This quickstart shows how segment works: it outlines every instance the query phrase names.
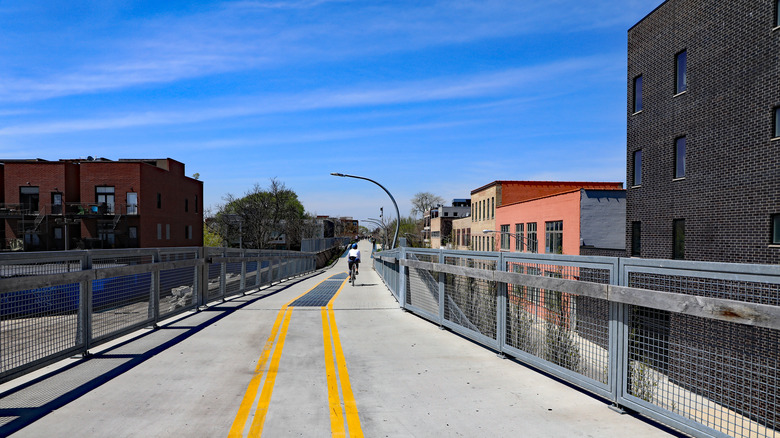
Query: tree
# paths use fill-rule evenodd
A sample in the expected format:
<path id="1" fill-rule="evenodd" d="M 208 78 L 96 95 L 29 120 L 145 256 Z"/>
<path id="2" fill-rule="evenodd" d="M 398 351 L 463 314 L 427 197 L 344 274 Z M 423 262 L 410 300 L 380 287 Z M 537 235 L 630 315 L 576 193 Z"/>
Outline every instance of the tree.
<path id="1" fill-rule="evenodd" d="M 420 217 L 428 210 L 441 204 L 445 201 L 440 197 L 429 192 L 419 192 L 411 199 L 412 207 L 411 214 L 416 217 L 419 213 Z"/>
<path id="2" fill-rule="evenodd" d="M 237 246 L 240 240 L 245 248 L 268 248 L 277 247 L 282 240 L 286 249 L 299 248 L 303 231 L 306 225 L 306 217 L 303 205 L 299 201 L 296 193 L 274 178 L 267 189 L 263 189 L 257 184 L 241 198 L 237 198 L 230 194 L 225 197 L 226 204 L 221 206 L 213 221 L 217 224 L 216 229 L 227 242 L 229 246 Z"/>

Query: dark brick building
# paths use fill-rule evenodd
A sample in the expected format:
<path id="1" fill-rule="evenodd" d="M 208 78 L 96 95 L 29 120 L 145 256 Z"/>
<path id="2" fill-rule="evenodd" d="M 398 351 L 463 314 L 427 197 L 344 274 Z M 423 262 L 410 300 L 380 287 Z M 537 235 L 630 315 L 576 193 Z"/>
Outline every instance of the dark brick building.
<path id="1" fill-rule="evenodd" d="M 689 260 L 775 264 L 780 263 L 779 227 L 780 203 L 780 135 L 777 124 L 780 101 L 780 29 L 777 22 L 777 0 L 668 0 L 628 31 L 627 243 L 629 254 L 649 258 L 683 258 Z"/>
<path id="2" fill-rule="evenodd" d="M 780 41 L 779 0 L 668 0 L 628 31 L 627 198 L 627 253 L 638 257 L 722 262 L 780 264 Z M 767 366 L 777 368 L 780 351 L 777 331 L 634 307 L 631 311 L 632 338 L 629 355 L 634 360 L 647 363 L 668 376 L 670 381 L 772 428 L 780 425 L 778 398 L 770 393 L 747 394 L 736 390 L 749 382 L 760 382 L 763 388 L 778 388 L 778 376 L 760 372 Z M 660 290 L 779 305 L 780 291 L 743 282 L 717 281 L 691 277 L 647 275 L 630 277 L 629 285 Z M 719 379 L 709 380 L 704 376 L 716 369 Z"/>
<path id="3" fill-rule="evenodd" d="M 183 163 L 170 159 L 121 159 L 117 161 L 87 158 L 52 161 L 40 160 L 0 160 L 0 219 L 2 223 L 0 241 L 1 249 L 28 250 L 56 250 L 69 249 L 198 246 L 203 245 L 203 187 L 202 182 L 185 176 Z"/>

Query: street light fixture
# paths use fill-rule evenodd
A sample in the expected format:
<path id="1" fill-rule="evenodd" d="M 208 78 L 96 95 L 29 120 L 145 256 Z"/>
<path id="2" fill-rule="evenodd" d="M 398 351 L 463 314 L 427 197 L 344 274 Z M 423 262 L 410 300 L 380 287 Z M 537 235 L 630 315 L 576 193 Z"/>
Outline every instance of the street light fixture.
<path id="1" fill-rule="evenodd" d="M 506 231 L 494 230 L 484 229 L 483 234 L 497 233 L 500 234 L 507 234 L 514 237 L 516 240 L 516 244 L 518 240 L 519 241 L 521 242 L 521 245 L 525 245 L 527 249 L 528 248 L 530 247 L 530 236 L 527 237 L 527 241 L 523 243 L 523 238 L 522 236 L 518 238 L 518 234 Z M 517 252 L 517 247 L 516 250 Z"/>
<path id="2" fill-rule="evenodd" d="M 339 173 L 331 173 L 332 176 L 344 177 L 360 179 L 366 180 L 371 182 L 377 185 L 381 188 L 387 193 L 394 205 L 396 211 L 397 217 L 396 228 L 394 238 L 390 249 L 395 248 L 397 241 L 400 223 L 400 214 L 395 200 L 388 190 L 383 186 L 377 182 L 371 179 L 365 177 L 346 174 Z"/>

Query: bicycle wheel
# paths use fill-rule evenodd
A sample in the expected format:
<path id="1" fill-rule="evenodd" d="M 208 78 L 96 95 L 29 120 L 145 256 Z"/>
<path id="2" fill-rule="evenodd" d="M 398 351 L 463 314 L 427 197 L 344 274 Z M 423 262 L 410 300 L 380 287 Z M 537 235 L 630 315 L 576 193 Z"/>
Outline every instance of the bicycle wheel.
<path id="1" fill-rule="evenodd" d="M 355 265 L 353 264 L 350 270 L 350 281 L 352 286 L 354 286 L 355 282 Z"/>

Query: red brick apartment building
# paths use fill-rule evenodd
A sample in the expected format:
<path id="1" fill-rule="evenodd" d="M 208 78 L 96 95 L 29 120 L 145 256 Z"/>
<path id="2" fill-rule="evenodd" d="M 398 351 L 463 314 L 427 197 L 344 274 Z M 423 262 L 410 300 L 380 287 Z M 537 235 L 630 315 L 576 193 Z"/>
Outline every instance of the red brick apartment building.
<path id="1" fill-rule="evenodd" d="M 121 159 L 117 161 L 91 157 L 84 159 L 66 159 L 50 161 L 40 159 L 18 160 L 0 160 L 0 249 L 29 251 L 74 249 L 202 246 L 203 242 L 203 186 L 202 182 L 185 176 L 185 164 L 172 159 Z"/>

